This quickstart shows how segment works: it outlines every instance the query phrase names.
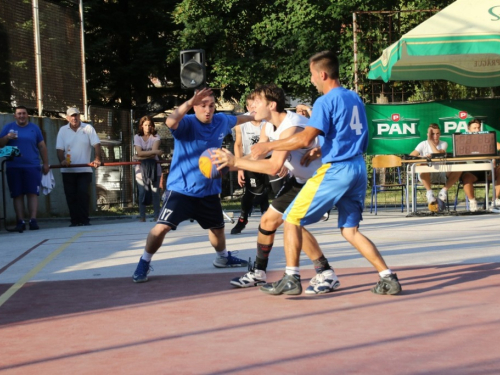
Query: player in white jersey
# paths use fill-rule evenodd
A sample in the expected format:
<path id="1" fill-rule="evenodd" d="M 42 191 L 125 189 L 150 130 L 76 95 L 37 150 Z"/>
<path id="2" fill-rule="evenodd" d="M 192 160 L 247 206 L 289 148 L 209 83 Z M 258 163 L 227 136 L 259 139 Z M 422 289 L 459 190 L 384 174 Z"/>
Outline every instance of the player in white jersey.
<path id="1" fill-rule="evenodd" d="M 248 218 L 253 208 L 255 198 L 258 197 L 262 215 L 267 211 L 269 204 L 268 190 L 276 191 L 275 195 L 281 187 L 281 179 L 285 176 L 268 176 L 267 174 L 251 172 L 251 171 L 238 170 L 238 186 L 246 188 L 241 199 L 241 208 L 240 215 L 236 224 L 231 231 L 231 235 L 240 234 L 248 222 Z M 273 131 L 273 125 L 268 122 L 264 121 L 252 121 L 244 123 L 234 128 L 235 134 L 234 153 L 236 157 L 241 157 L 250 154 L 251 146 L 259 142 L 261 132 L 264 127 L 269 127 L 268 131 Z M 252 110 L 254 92 L 251 92 L 246 99 L 246 106 L 248 111 Z"/>
<path id="2" fill-rule="evenodd" d="M 284 166 L 288 168 L 293 177 L 285 184 L 277 197 L 273 200 L 269 209 L 261 218 L 257 242 L 257 257 L 253 268 L 249 264 L 249 271 L 241 277 L 231 280 L 231 284 L 238 287 L 248 287 L 266 284 L 266 272 L 269 255 L 273 245 L 275 232 L 283 222 L 282 215 L 305 183 L 321 165 L 319 146 L 316 140 L 307 147 L 302 149 L 291 151 L 274 151 L 269 159 L 254 160 L 236 157 L 227 150 L 218 151 L 214 160 L 221 168 L 227 166 L 261 173 L 276 174 Z M 285 111 L 285 98 L 283 90 L 273 84 L 257 87 L 254 102 L 254 115 L 256 120 L 266 120 L 272 123 L 276 129 L 261 136 L 261 142 L 266 138 L 272 141 L 288 137 L 302 130 L 307 123 L 307 118 L 292 112 Z M 331 292 L 340 287 L 340 282 L 324 256 L 316 240 L 307 230 L 303 229 L 304 251 L 313 262 L 317 274 L 311 281 L 311 285 L 306 289 L 306 294 L 321 294 Z"/>

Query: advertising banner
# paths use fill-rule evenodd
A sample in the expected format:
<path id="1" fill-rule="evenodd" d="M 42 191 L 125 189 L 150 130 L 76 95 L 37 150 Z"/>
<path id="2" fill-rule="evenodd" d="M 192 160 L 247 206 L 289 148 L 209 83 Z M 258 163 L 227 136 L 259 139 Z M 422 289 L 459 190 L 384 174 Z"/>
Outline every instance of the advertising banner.
<path id="1" fill-rule="evenodd" d="M 496 131 L 498 140 L 500 140 L 500 99 L 483 99 L 481 100 L 452 100 L 426 103 L 406 104 L 367 104 L 366 108 L 368 123 L 370 130 L 370 140 L 367 155 L 397 154 L 410 154 L 419 142 L 427 139 L 427 130 L 430 123 L 435 123 L 439 125 L 441 132 L 441 140 L 448 142 L 448 152 L 452 152 L 452 134 L 467 132 L 467 125 L 470 120 L 476 118 L 482 121 L 482 131 Z"/>

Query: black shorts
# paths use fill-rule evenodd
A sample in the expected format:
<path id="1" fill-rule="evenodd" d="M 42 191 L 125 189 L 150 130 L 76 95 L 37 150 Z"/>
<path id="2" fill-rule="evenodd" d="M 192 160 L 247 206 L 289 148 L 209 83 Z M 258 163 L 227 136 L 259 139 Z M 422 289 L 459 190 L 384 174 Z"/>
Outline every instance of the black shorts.
<path id="1" fill-rule="evenodd" d="M 253 194 L 256 195 L 262 195 L 266 187 L 269 183 L 269 176 L 266 174 L 259 173 L 248 171 L 244 171 L 245 183 L 245 188 Z"/>
<path id="2" fill-rule="evenodd" d="M 191 219 L 196 220 L 203 229 L 219 229 L 225 226 L 221 201 L 219 195 L 214 195 L 202 197 L 193 197 L 177 192 L 167 190 L 164 195 L 164 201 L 157 223 L 170 226 L 175 231 L 177 227 L 183 221 Z"/>
<path id="3" fill-rule="evenodd" d="M 277 211 L 282 214 L 283 214 L 290 204 L 295 198 L 298 194 L 304 185 L 297 182 L 294 177 L 290 177 L 285 183 L 281 189 L 278 193 L 276 198 L 272 201 L 271 206 Z"/>

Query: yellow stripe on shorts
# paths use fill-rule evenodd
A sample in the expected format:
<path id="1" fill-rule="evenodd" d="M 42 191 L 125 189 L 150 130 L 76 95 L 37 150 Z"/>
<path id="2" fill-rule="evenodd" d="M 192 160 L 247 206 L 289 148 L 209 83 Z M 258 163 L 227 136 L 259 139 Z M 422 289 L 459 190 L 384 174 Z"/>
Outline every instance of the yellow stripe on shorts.
<path id="1" fill-rule="evenodd" d="M 318 190 L 324 178 L 326 172 L 330 167 L 332 163 L 328 163 L 322 165 L 316 172 L 313 177 L 310 178 L 301 190 L 293 202 L 289 212 L 287 216 L 286 221 L 292 224 L 297 225 L 301 225 L 301 220 L 305 217 Z"/>

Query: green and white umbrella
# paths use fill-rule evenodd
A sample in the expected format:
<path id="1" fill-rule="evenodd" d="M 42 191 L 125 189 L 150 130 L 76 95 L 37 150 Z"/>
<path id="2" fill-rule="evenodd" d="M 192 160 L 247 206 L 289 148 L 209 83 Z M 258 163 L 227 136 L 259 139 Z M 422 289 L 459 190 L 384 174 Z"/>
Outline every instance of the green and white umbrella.
<path id="1" fill-rule="evenodd" d="M 500 86 L 500 0 L 458 0 L 430 18 L 406 34 L 398 41 L 384 50 L 382 56 L 370 65 L 369 80 L 381 79 L 386 82 L 390 80 L 395 81 L 420 80 L 446 80 L 472 87 L 489 87 Z"/>

